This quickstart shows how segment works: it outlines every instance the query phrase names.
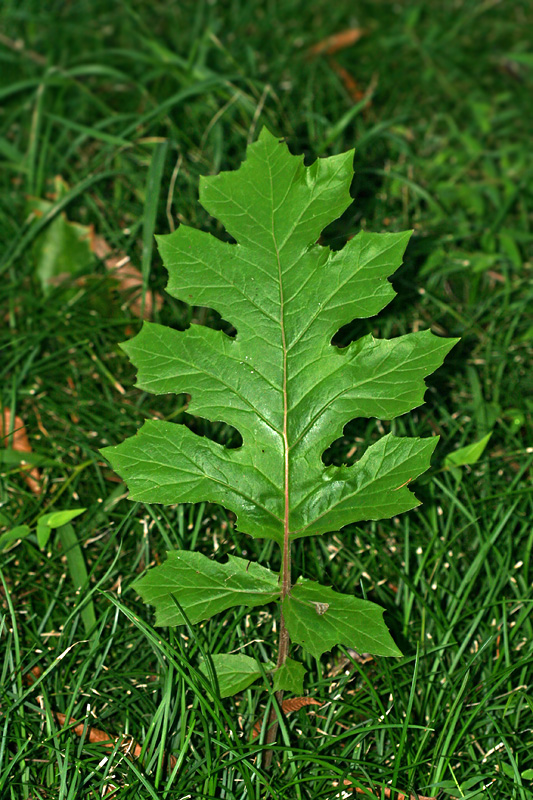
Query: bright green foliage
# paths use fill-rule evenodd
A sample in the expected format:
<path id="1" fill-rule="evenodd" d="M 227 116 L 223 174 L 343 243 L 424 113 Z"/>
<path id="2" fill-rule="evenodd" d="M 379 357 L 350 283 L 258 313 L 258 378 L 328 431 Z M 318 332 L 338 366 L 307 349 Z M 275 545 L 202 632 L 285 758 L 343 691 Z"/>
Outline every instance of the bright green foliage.
<path id="1" fill-rule="evenodd" d="M 469 445 L 460 448 L 448 454 L 444 461 L 444 465 L 449 468 L 470 465 L 476 463 L 482 455 L 493 433 L 489 433 L 480 440 Z"/>
<path id="2" fill-rule="evenodd" d="M 263 671 L 258 666 L 256 661 L 251 657 L 241 654 L 230 655 L 220 654 L 212 656 L 212 660 L 215 670 L 218 682 L 221 697 L 227 697 L 242 691 L 253 683 L 265 673 L 271 671 L 275 666 L 269 662 L 263 664 Z M 203 673 L 208 674 L 207 667 L 204 662 L 201 666 Z"/>
<path id="3" fill-rule="evenodd" d="M 220 503 L 237 514 L 239 531 L 283 542 L 285 491 L 285 425 L 289 451 L 290 538 L 336 530 L 351 522 L 388 517 L 413 508 L 418 503 L 404 483 L 426 470 L 436 441 L 389 437 L 368 449 L 365 458 L 352 467 L 324 467 L 320 456 L 352 418 L 373 416 L 390 419 L 423 403 L 424 378 L 440 365 L 454 342 L 424 331 L 388 341 L 366 336 L 343 350 L 330 346 L 331 336 L 352 318 L 376 315 L 395 295 L 387 279 L 399 266 L 410 233 L 386 234 L 359 233 L 338 253 L 315 243 L 324 227 L 349 206 L 353 153 L 316 161 L 309 169 L 264 130 L 240 170 L 202 179 L 201 203 L 237 240 L 237 245 L 225 243 L 204 232 L 184 226 L 158 241 L 169 275 L 169 293 L 193 305 L 212 307 L 237 328 L 237 338 L 198 324 L 182 332 L 146 322 L 141 333 L 123 347 L 138 368 L 138 387 L 154 393 L 191 393 L 189 413 L 235 426 L 243 436 L 243 448 L 228 450 L 181 425 L 149 420 L 138 436 L 106 452 L 116 469 L 128 482 L 131 499 L 164 503 L 211 501 Z"/>
<path id="4" fill-rule="evenodd" d="M 43 515 L 38 518 L 35 531 L 40 549 L 44 549 L 48 543 L 53 530 L 62 528 L 87 510 L 84 508 L 73 509 L 57 511 Z M 27 525 L 20 525 L 6 532 L 0 536 L 0 550 L 4 549 L 18 539 L 23 539 L 31 533 L 31 528 Z"/>
<path id="5" fill-rule="evenodd" d="M 44 549 L 50 537 L 52 531 L 67 524 L 87 510 L 84 507 L 77 509 L 72 509 L 53 512 L 42 516 L 38 519 L 36 532 L 38 543 L 41 549 Z"/>
<path id="6" fill-rule="evenodd" d="M 46 547 L 52 531 L 65 525 L 87 510 L 84 508 L 72 508 L 65 511 L 53 511 L 49 514 L 45 514 L 37 520 L 37 541 L 41 550 Z"/>
<path id="7" fill-rule="evenodd" d="M 337 253 L 317 243 L 322 230 L 349 206 L 353 152 L 317 160 L 309 167 L 264 129 L 239 170 L 201 180 L 200 199 L 207 212 L 220 220 L 238 243 L 225 243 L 208 234 L 183 225 L 173 234 L 159 238 L 160 250 L 169 273 L 168 293 L 191 305 L 212 307 L 237 328 L 236 338 L 197 324 L 182 332 L 146 322 L 140 334 L 123 346 L 138 369 L 138 387 L 153 393 L 191 393 L 189 413 L 233 426 L 242 434 L 243 446 L 231 450 L 196 434 L 183 425 L 149 419 L 136 436 L 104 451 L 118 473 L 126 480 L 133 500 L 168 504 L 207 501 L 219 503 L 236 513 L 238 531 L 280 543 L 332 531 L 357 521 L 386 518 L 414 508 L 419 503 L 406 485 L 427 469 L 438 438 L 401 438 L 389 434 L 368 448 L 354 466 L 325 466 L 321 456 L 350 420 L 361 416 L 391 419 L 423 403 L 424 378 L 436 369 L 455 342 L 424 331 L 385 341 L 366 335 L 342 350 L 330 344 L 333 336 L 345 323 L 377 314 L 395 295 L 388 278 L 400 264 L 410 233 L 359 233 Z M 266 577 L 267 570 L 235 566 L 238 559 L 192 572 L 187 554 L 173 555 L 137 585 L 145 600 L 156 604 L 160 624 L 182 622 L 171 595 L 199 621 L 240 601 L 252 605 L 274 599 L 273 576 Z M 317 656 L 339 643 L 376 654 L 399 655 L 376 606 L 303 581 L 295 585 L 282 604 L 292 639 Z"/>
<path id="8" fill-rule="evenodd" d="M 263 605 L 277 599 L 280 593 L 278 575 L 262 566 L 230 555 L 226 564 L 220 564 L 197 552 L 175 551 L 169 552 L 166 562 L 136 581 L 133 585 L 145 602 L 156 606 L 156 625 L 177 625 L 185 622 L 172 597 L 177 597 L 190 622 L 195 623 L 206 619 L 233 606 L 240 605 L 254 606 Z"/>
<path id="9" fill-rule="evenodd" d="M 344 644 L 360 652 L 369 652 L 376 655 L 389 656 L 401 656 L 402 654 L 394 644 L 382 620 L 383 609 L 371 602 L 339 593 L 311 581 L 300 578 L 283 602 L 283 613 L 291 639 L 317 658 L 324 652 L 339 644 Z"/>
<path id="10" fill-rule="evenodd" d="M 0 535 L 0 551 L 5 549 L 14 542 L 20 539 L 23 539 L 32 531 L 28 525 L 21 525 L 13 528 Z"/>

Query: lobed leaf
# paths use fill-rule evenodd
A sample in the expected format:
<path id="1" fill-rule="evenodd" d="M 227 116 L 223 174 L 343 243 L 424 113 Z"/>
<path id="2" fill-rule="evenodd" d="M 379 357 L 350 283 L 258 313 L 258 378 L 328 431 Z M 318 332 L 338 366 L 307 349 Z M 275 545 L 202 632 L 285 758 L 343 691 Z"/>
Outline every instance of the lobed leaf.
<path id="1" fill-rule="evenodd" d="M 123 346 L 138 369 L 138 387 L 154 393 L 190 393 L 189 413 L 234 426 L 242 434 L 243 446 L 230 450 L 178 424 L 149 419 L 134 438 L 103 451 L 129 486 L 131 500 L 165 503 L 215 501 L 236 512 L 239 531 L 282 543 L 286 529 L 291 539 L 333 531 L 351 522 L 391 517 L 419 504 L 406 485 L 427 468 L 438 437 L 425 439 L 385 436 L 350 467 L 325 467 L 321 456 L 350 420 L 359 417 L 393 418 L 422 404 L 426 378 L 441 362 L 456 340 L 440 338 L 427 331 L 382 341 L 366 335 L 342 350 L 330 344 L 335 331 L 353 319 L 376 315 L 395 295 L 387 278 L 399 267 L 410 233 L 359 233 L 338 253 L 316 244 L 322 230 L 351 203 L 352 152 L 318 160 L 308 167 L 265 129 L 239 170 L 201 179 L 200 200 L 208 212 L 220 220 L 238 244 L 225 243 L 208 234 L 183 225 L 169 236 L 159 237 L 159 247 L 169 273 L 168 292 L 188 304 L 213 308 L 237 328 L 236 338 L 197 324 L 182 332 L 146 322 L 140 334 Z"/>
<path id="2" fill-rule="evenodd" d="M 302 578 L 300 578 L 282 604 L 284 619 L 291 639 L 317 658 L 337 645 L 341 644 L 358 651 L 384 656 L 401 656 L 402 654 L 395 644 L 383 620 L 383 609 L 372 602 L 337 593 L 332 589 Z"/>
<path id="3" fill-rule="evenodd" d="M 132 585 L 146 603 L 156 607 L 156 625 L 164 626 L 185 624 L 185 620 L 172 598 L 174 594 L 192 624 L 210 618 L 215 614 L 237 605 L 256 606 L 265 604 L 277 599 L 280 593 L 277 574 L 258 564 L 230 555 L 226 564 L 220 564 L 197 552 L 179 550 L 168 552 L 166 562 L 150 570 Z"/>

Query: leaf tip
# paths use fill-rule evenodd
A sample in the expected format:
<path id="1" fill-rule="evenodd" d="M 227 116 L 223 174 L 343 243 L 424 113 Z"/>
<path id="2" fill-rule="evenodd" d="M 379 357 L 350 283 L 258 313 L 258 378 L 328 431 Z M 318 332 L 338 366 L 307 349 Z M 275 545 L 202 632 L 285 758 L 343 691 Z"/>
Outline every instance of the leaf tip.
<path id="1" fill-rule="evenodd" d="M 264 125 L 261 129 L 258 136 L 256 141 L 267 142 L 274 144 L 286 144 L 285 137 L 275 135 Z"/>

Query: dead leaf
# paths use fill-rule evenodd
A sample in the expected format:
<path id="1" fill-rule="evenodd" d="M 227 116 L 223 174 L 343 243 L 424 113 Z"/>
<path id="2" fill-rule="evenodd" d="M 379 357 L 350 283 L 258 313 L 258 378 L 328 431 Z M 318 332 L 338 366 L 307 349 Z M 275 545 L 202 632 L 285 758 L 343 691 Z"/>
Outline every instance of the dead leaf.
<path id="1" fill-rule="evenodd" d="M 156 292 L 146 292 L 144 299 L 144 310 L 142 306 L 142 296 L 143 280 L 141 272 L 132 264 L 129 256 L 122 252 L 112 255 L 112 249 L 103 237 L 96 235 L 93 230 L 90 239 L 90 246 L 93 253 L 104 262 L 106 267 L 118 282 L 120 292 L 127 292 L 135 295 L 129 305 L 130 309 L 134 315 L 140 317 L 142 311 L 142 318 L 147 319 L 152 317 L 154 307 L 158 310 L 163 306 L 163 298 L 161 294 Z"/>
<path id="2" fill-rule="evenodd" d="M 113 737 L 101 730 L 91 726 L 85 726 L 85 723 L 78 723 L 75 719 L 70 718 L 67 724 L 67 719 L 65 715 L 55 711 L 55 717 L 61 726 L 68 724 L 76 735 L 81 737 L 86 732 L 86 741 L 93 743 L 100 744 L 105 747 L 114 747 L 118 737 Z M 132 757 L 139 758 L 143 747 L 134 741 L 132 737 L 123 737 L 121 748 L 122 752 Z M 170 756 L 169 762 L 172 769 L 177 761 L 176 757 Z"/>
<path id="3" fill-rule="evenodd" d="M 391 789 L 387 787 L 383 789 L 383 794 L 376 795 L 371 790 L 361 788 L 356 786 L 351 790 L 345 788 L 353 786 L 353 781 L 346 779 L 343 782 L 343 797 L 351 791 L 356 794 L 363 795 L 367 797 L 384 797 L 391 800 L 437 800 L 437 797 L 428 797 L 417 794 L 412 794 L 408 795 L 401 793 L 392 793 Z M 332 786 L 337 787 L 340 785 L 338 781 L 334 781 Z M 337 795 L 338 798 L 341 795 Z"/>
<path id="4" fill-rule="evenodd" d="M 366 30 L 359 28 L 351 28 L 337 33 L 324 39 L 312 46 L 309 50 L 310 55 L 315 56 L 325 54 L 331 55 L 356 43 L 362 36 L 366 34 Z"/>
<path id="5" fill-rule="evenodd" d="M 355 102 L 360 102 L 365 96 L 365 91 L 362 90 L 357 82 L 349 72 L 336 61 L 336 59 L 331 58 L 329 62 L 332 68 L 340 78 L 350 97 Z"/>
<path id="6" fill-rule="evenodd" d="M 67 376 L 67 382 L 69 387 L 70 393 L 75 399 L 77 402 L 77 390 L 73 379 L 71 376 Z M 78 424 L 80 420 L 79 416 L 75 410 L 71 410 L 69 413 L 70 418 L 74 424 Z"/>
<path id="7" fill-rule="evenodd" d="M 91 250 L 100 260 L 104 260 L 111 255 L 112 249 L 103 237 L 96 235 L 93 228 L 91 233 L 90 240 L 90 246 Z"/>
<path id="8" fill-rule="evenodd" d="M 40 667 L 36 665 L 27 673 L 23 677 L 23 681 L 26 685 L 31 686 L 37 680 L 41 677 L 42 671 Z"/>
<path id="9" fill-rule="evenodd" d="M 12 427 L 12 433 L 10 433 L 12 419 L 10 409 L 4 408 L 0 413 L 0 441 L 4 447 L 8 447 L 17 452 L 22 452 L 31 453 L 32 450 L 24 424 L 21 418 L 17 416 L 14 419 Z M 41 474 L 37 467 L 30 468 L 25 462 L 21 462 L 21 467 L 24 473 L 24 477 L 27 484 L 31 491 L 35 494 L 41 494 L 42 490 L 41 481 Z"/>
<path id="10" fill-rule="evenodd" d="M 429 797 L 416 794 L 411 794 L 407 795 L 402 793 L 397 794 L 393 794 L 389 788 L 384 788 L 384 797 L 391 800 L 437 800 L 437 797 Z M 369 797 L 382 797 L 382 794 L 377 795 L 369 794 L 369 790 L 363 789 L 355 786 L 355 793 Z M 350 781 L 344 781 L 345 785 L 350 783 Z"/>
<path id="11" fill-rule="evenodd" d="M 283 713 L 287 715 L 304 707 L 310 705 L 316 705 L 320 706 L 324 704 L 311 697 L 293 697 L 295 698 L 290 698 L 282 702 L 281 707 Z M 256 738 L 261 731 L 263 720 L 259 719 L 254 725 L 252 734 L 252 738 Z"/>
<path id="12" fill-rule="evenodd" d="M 293 697 L 295 698 L 290 698 L 282 702 L 282 711 L 287 715 L 304 707 L 310 705 L 316 705 L 320 706 L 324 703 L 310 697 Z"/>

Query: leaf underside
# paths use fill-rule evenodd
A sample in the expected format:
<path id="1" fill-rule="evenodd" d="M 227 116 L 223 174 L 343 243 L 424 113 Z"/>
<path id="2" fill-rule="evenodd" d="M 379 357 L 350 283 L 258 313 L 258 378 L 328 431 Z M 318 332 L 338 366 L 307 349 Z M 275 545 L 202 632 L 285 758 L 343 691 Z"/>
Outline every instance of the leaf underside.
<path id="1" fill-rule="evenodd" d="M 123 347 L 138 369 L 138 387 L 153 393 L 191 394 L 189 413 L 236 427 L 243 437 L 242 447 L 231 450 L 196 434 L 183 425 L 149 419 L 136 436 L 103 452 L 130 487 L 130 499 L 153 503 L 217 502 L 236 513 L 238 529 L 258 538 L 270 538 L 282 544 L 285 527 L 291 539 L 333 531 L 351 522 L 392 517 L 419 504 L 406 485 L 428 468 L 437 439 L 401 438 L 388 435 L 370 447 L 353 467 L 324 466 L 322 455 L 351 419 L 361 417 L 391 419 L 422 404 L 426 378 L 441 362 L 456 340 L 438 338 L 428 330 L 382 341 L 367 335 L 341 350 L 330 343 L 336 331 L 353 319 L 373 316 L 386 306 L 395 294 L 387 278 L 399 267 L 410 233 L 359 233 L 337 253 L 316 243 L 322 230 L 349 206 L 353 152 L 317 160 L 309 167 L 264 129 L 239 170 L 201 179 L 200 199 L 205 209 L 222 222 L 238 244 L 231 244 L 184 225 L 168 236 L 159 237 L 159 247 L 169 274 L 168 293 L 191 305 L 212 307 L 238 330 L 235 338 L 198 324 L 182 332 L 147 322 L 140 333 Z"/>

